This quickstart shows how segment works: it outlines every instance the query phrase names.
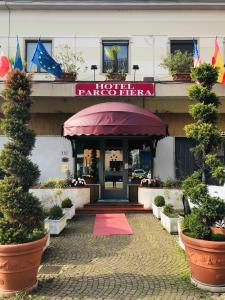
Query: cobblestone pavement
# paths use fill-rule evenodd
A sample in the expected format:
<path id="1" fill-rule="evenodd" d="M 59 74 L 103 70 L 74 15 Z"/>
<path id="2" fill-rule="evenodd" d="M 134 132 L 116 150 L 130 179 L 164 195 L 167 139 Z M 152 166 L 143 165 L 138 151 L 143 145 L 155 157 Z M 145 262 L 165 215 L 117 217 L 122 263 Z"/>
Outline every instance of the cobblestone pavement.
<path id="1" fill-rule="evenodd" d="M 95 237 L 92 233 L 94 221 L 94 217 L 87 216 L 81 217 L 77 217 L 72 221 L 69 222 L 67 228 L 57 237 L 51 237 L 51 243 L 49 248 L 45 252 L 39 276 L 39 286 L 35 294 L 43 299 L 61 299 L 65 300 L 80 299 L 142 299 L 151 300 L 160 299 L 164 300 L 183 299 L 211 299 L 207 294 L 197 289 L 190 283 L 188 269 L 183 252 L 177 247 L 177 236 L 173 236 L 162 229 L 159 221 L 149 214 L 128 214 L 127 217 L 133 231 L 133 235 L 129 236 L 128 235 L 105 237 Z"/>

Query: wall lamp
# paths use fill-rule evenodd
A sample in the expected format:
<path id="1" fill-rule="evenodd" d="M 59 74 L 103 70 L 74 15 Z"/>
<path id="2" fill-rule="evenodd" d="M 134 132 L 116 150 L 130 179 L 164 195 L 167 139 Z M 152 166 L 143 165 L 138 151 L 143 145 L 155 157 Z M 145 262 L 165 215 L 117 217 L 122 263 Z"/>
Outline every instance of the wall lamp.
<path id="1" fill-rule="evenodd" d="M 135 81 L 136 71 L 139 70 L 139 65 L 133 65 L 133 68 L 132 68 L 134 71 L 134 83 Z"/>
<path id="2" fill-rule="evenodd" d="M 91 70 L 95 71 L 94 72 L 94 82 L 95 80 L 95 72 L 97 69 L 97 65 L 91 65 Z"/>

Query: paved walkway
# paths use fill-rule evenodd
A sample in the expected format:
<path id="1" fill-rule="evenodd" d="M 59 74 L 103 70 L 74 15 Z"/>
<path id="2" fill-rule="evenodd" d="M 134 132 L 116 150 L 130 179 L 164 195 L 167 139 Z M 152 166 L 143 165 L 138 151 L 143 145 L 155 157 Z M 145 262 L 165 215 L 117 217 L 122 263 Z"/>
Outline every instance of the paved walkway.
<path id="1" fill-rule="evenodd" d="M 43 296 L 43 299 L 61 299 L 65 300 L 74 299 L 143 299 L 153 300 L 158 299 L 166 300 L 181 299 L 211 299 L 207 295 L 190 284 L 189 279 L 189 274 L 184 255 L 177 245 L 177 236 L 172 236 L 162 229 L 159 221 L 149 214 L 128 214 L 128 219 L 133 231 L 133 236 L 93 237 L 92 232 L 94 221 L 94 217 L 80 217 L 70 221 L 67 227 L 59 237 L 51 238 L 51 245 L 46 251 L 44 256 L 42 268 L 39 275 L 40 283 L 36 295 Z"/>

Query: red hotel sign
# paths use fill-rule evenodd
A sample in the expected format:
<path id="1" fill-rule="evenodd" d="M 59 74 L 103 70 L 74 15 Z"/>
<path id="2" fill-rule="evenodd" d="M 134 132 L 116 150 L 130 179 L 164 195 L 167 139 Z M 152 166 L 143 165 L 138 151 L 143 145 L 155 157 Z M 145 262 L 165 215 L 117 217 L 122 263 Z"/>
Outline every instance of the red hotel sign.
<path id="1" fill-rule="evenodd" d="M 146 83 L 140 82 L 142 83 L 120 82 L 95 82 L 91 83 L 76 83 L 75 86 L 75 92 L 76 96 L 125 96 L 132 97 L 145 96 L 149 97 L 155 95 L 155 87 L 154 83 Z"/>

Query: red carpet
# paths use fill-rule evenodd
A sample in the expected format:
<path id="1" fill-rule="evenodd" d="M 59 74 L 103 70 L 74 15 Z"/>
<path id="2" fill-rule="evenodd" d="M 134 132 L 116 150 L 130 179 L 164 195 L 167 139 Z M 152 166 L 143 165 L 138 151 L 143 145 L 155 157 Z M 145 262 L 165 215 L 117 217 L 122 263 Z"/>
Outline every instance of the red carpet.
<path id="1" fill-rule="evenodd" d="M 132 234 L 132 231 L 130 227 L 126 217 L 125 214 L 121 213 L 119 214 L 96 214 L 95 222 L 94 227 L 93 234 L 96 236 L 100 236 L 119 235 L 128 235 Z"/>

